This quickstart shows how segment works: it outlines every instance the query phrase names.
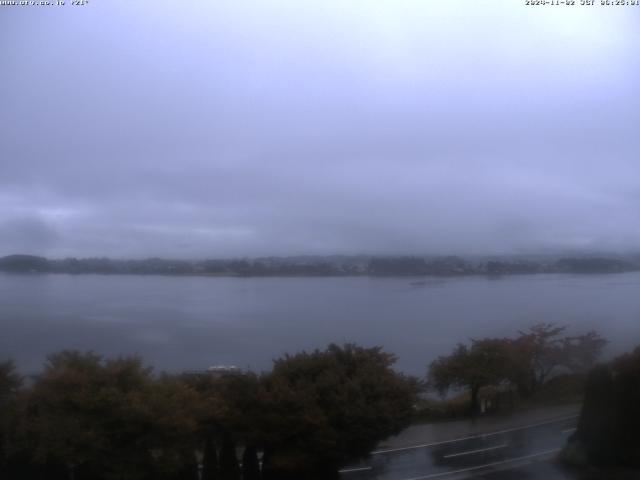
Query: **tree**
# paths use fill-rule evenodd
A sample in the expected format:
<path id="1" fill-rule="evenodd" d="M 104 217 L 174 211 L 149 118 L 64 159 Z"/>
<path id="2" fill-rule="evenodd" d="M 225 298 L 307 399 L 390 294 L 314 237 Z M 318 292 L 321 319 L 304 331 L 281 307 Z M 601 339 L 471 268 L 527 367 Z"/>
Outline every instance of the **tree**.
<path id="1" fill-rule="evenodd" d="M 391 367 L 395 360 L 393 355 L 383 352 L 380 347 L 364 348 L 351 344 L 340 346 L 332 344 L 325 350 L 288 355 L 275 361 L 272 373 L 263 379 L 264 411 L 261 422 L 265 453 L 263 459 L 263 475 L 271 478 L 303 478 L 332 478 L 341 464 L 368 454 L 381 439 L 398 432 L 407 425 L 412 415 L 418 389 L 416 380 L 396 373 Z"/>
<path id="2" fill-rule="evenodd" d="M 420 275 L 426 275 L 428 272 L 427 262 L 422 258 L 414 257 L 394 257 L 388 258 L 374 257 L 369 261 L 368 271 L 373 275 L 411 276 Z"/>
<path id="3" fill-rule="evenodd" d="M 235 452 L 236 445 L 255 446 L 261 437 L 259 430 L 262 408 L 259 398 L 260 383 L 258 377 L 249 371 L 218 376 L 214 376 L 207 373 L 185 375 L 182 380 L 198 392 L 200 404 L 197 414 L 201 443 L 204 444 L 203 478 L 212 479 L 216 478 L 233 479 L 239 477 L 239 468 Z M 216 445 L 221 446 L 219 458 L 216 453 Z"/>
<path id="4" fill-rule="evenodd" d="M 636 469 L 640 467 L 640 438 L 638 434 L 640 427 L 640 346 L 632 352 L 622 355 L 609 364 L 597 366 L 589 372 L 584 401 L 576 432 L 570 439 L 562 455 L 566 461 L 583 466 L 588 465 L 613 466 L 617 467 L 624 466 Z"/>
<path id="5" fill-rule="evenodd" d="M 154 457 L 154 469 L 156 478 L 197 479 L 198 475 L 195 451 L 200 445 L 197 433 L 200 427 L 198 413 L 202 407 L 201 399 L 197 392 L 184 383 L 179 377 L 164 374 L 152 382 L 149 389 L 141 394 L 141 399 L 147 399 L 147 413 L 151 415 L 151 422 L 147 425 L 148 431 L 148 441 L 146 448 L 150 450 Z"/>
<path id="6" fill-rule="evenodd" d="M 22 377 L 16 372 L 15 365 L 11 360 L 3 362 L 0 362 L 0 401 L 6 401 L 11 397 L 15 396 L 22 383 Z"/>
<path id="7" fill-rule="evenodd" d="M 100 434 L 100 429 L 96 427 L 102 417 L 93 402 L 98 400 L 98 386 L 101 381 L 101 357 L 90 353 L 82 354 L 78 352 L 63 352 L 48 358 L 44 373 L 38 379 L 26 398 L 24 415 L 25 439 L 29 449 L 32 462 L 37 465 L 47 466 L 46 470 L 59 471 L 59 476 L 69 477 L 79 468 L 85 471 L 104 448 L 105 440 Z"/>
<path id="8" fill-rule="evenodd" d="M 156 379 L 137 357 L 106 360 L 90 352 L 65 351 L 49 357 L 44 372 L 36 382 L 26 399 L 24 414 L 25 439 L 31 462 L 40 465 L 55 464 L 62 478 L 137 480 L 187 478 L 186 472 L 194 465 L 196 419 L 189 413 L 196 396 L 183 383 L 167 376 Z"/>
<path id="9" fill-rule="evenodd" d="M 540 323 L 531 327 L 526 331 L 521 331 L 519 337 L 512 341 L 511 370 L 510 378 L 517 386 L 520 394 L 527 397 L 533 395 L 549 379 L 552 374 L 560 368 L 564 368 L 573 373 L 583 373 L 589 370 L 594 364 L 607 342 L 598 333 L 591 331 L 581 335 L 560 337 L 567 327 L 551 323 Z"/>
<path id="10" fill-rule="evenodd" d="M 440 357 L 431 363 L 428 374 L 429 384 L 443 395 L 452 387 L 469 389 L 470 395 L 470 410 L 473 415 L 479 413 L 479 392 L 482 387 L 507 382 L 516 385 L 521 396 L 528 397 L 534 395 L 543 384 L 557 371 L 563 368 L 572 373 L 584 373 L 593 366 L 607 342 L 598 333 L 591 331 L 581 335 L 560 337 L 567 327 L 547 323 L 539 323 L 522 332 L 516 339 L 504 338 L 487 338 L 479 340 L 472 340 L 470 345 L 459 344 L 450 355 Z"/>
<path id="11" fill-rule="evenodd" d="M 520 332 L 518 338 L 487 338 L 480 340 L 472 340 L 470 347 L 460 343 L 450 355 L 440 357 L 430 364 L 428 375 L 429 384 L 443 395 L 452 387 L 468 389 L 471 397 L 470 408 L 472 415 L 479 412 L 479 392 L 481 388 L 507 381 L 516 386 L 521 396 L 530 398 L 557 371 L 563 368 L 572 373 L 583 373 L 589 370 L 595 363 L 607 341 L 594 331 L 575 336 L 560 336 L 567 328 L 550 323 L 540 323 Z"/>
<path id="12" fill-rule="evenodd" d="M 558 336 L 567 328 L 563 326 L 558 326 L 552 323 L 540 323 L 531 327 L 526 331 L 520 331 L 520 336 L 513 342 L 513 352 L 514 380 L 520 393 L 524 396 L 532 396 L 547 379 L 553 370 L 564 363 L 566 359 L 561 346 L 561 341 Z"/>
<path id="13" fill-rule="evenodd" d="M 14 255 L 11 255 L 0 258 L 0 270 L 3 270 L 11 272 L 45 272 L 50 270 L 50 266 L 49 261 L 45 258 L 31 255 L 18 254 Z"/>
<path id="14" fill-rule="evenodd" d="M 8 465 L 9 450 L 10 442 L 11 419 L 15 411 L 15 402 L 18 391 L 22 383 L 22 380 L 15 370 L 15 366 L 12 361 L 0 362 L 0 474 L 5 473 Z"/>
<path id="15" fill-rule="evenodd" d="M 488 338 L 479 340 L 472 340 L 470 346 L 459 344 L 450 355 L 440 357 L 431 363 L 428 374 L 428 383 L 443 395 L 452 387 L 467 388 L 470 393 L 470 411 L 473 416 L 480 412 L 479 398 L 479 392 L 482 387 L 498 383 L 508 376 L 509 343 L 508 339 L 496 339 Z"/>
<path id="16" fill-rule="evenodd" d="M 562 344 L 562 349 L 565 359 L 565 366 L 575 373 L 585 373 L 592 369 L 596 363 L 608 341 L 600 336 L 596 331 L 590 331 L 585 334 L 571 337 L 566 337 L 561 340 Z"/>

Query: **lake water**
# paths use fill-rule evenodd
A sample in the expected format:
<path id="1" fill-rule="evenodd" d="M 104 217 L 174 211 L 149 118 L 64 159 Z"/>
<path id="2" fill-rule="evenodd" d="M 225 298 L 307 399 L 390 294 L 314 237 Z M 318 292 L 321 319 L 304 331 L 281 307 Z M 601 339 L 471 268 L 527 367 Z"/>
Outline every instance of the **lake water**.
<path id="1" fill-rule="evenodd" d="M 411 285 L 418 279 L 396 278 L 236 278 L 82 275 L 22 275 L 0 274 L 0 359 L 13 358 L 24 372 L 37 372 L 48 353 L 67 348 L 91 350 L 107 355 L 139 353 L 150 364 L 165 370 L 199 369 L 216 364 L 231 364 L 263 371 L 270 368 L 271 360 L 287 352 L 291 353 L 304 349 L 322 348 L 331 342 L 356 342 L 365 346 L 381 345 L 398 356 L 397 368 L 411 374 L 424 375 L 428 363 L 438 355 L 449 352 L 456 343 L 473 337 L 510 335 L 537 322 L 557 322 L 568 325 L 573 333 L 595 328 L 610 340 L 608 355 L 640 344 L 640 273 L 606 275 L 528 275 L 497 278 L 472 277 L 428 280 L 423 285 Z"/>

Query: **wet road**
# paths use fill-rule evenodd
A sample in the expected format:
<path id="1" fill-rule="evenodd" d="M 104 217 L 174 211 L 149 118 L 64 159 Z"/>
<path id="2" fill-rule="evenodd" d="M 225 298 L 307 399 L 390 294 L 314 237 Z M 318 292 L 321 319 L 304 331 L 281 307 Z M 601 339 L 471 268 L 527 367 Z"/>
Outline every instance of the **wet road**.
<path id="1" fill-rule="evenodd" d="M 345 480 L 412 480 L 478 478 L 501 480 L 517 478 L 553 480 L 571 478 L 551 462 L 574 430 L 578 418 L 576 414 L 571 414 L 518 426 L 488 431 L 434 442 L 404 446 L 395 448 L 383 448 L 373 452 L 368 460 L 360 464 L 349 466 L 341 471 L 341 478 Z"/>

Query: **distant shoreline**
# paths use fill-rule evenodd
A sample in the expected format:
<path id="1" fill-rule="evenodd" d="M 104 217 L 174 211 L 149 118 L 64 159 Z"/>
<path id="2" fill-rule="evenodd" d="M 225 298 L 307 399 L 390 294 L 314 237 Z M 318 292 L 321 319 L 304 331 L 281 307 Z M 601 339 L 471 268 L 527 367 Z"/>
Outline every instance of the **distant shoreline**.
<path id="1" fill-rule="evenodd" d="M 640 256 L 541 256 L 534 258 L 523 256 L 468 258 L 456 256 L 429 257 L 413 256 L 385 256 L 267 257 L 252 259 L 175 260 L 156 258 L 140 260 L 120 260 L 105 258 L 83 258 L 49 259 L 37 256 L 19 254 L 0 257 L 0 271 L 11 273 L 53 273 L 79 275 L 84 274 L 99 274 L 184 276 L 253 278 L 261 277 L 382 277 L 430 278 L 479 276 L 492 277 L 523 274 L 604 274 L 640 271 Z"/>

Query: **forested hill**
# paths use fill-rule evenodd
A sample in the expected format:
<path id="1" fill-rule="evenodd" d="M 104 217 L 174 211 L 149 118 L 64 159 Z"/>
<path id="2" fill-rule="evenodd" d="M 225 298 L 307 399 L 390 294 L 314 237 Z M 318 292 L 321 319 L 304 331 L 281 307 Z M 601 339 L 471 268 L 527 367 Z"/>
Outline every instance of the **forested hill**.
<path id="1" fill-rule="evenodd" d="M 226 259 L 178 260 L 155 258 L 132 260 L 101 258 L 80 258 L 51 259 L 30 255 L 10 255 L 0 258 L 0 271 L 22 273 L 56 273 L 79 274 L 87 273 L 114 274 L 191 275 L 228 276 L 426 276 L 499 275 L 545 273 L 614 273 L 640 270 L 640 255 L 620 256 L 574 256 L 570 257 L 552 256 L 522 257 L 513 256 L 495 257 L 472 257 L 444 256 L 440 257 L 404 256 L 339 256 L 266 257 L 251 259 Z"/>

